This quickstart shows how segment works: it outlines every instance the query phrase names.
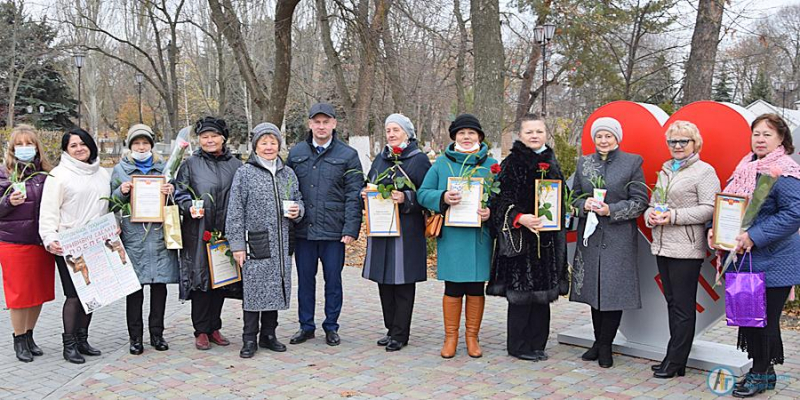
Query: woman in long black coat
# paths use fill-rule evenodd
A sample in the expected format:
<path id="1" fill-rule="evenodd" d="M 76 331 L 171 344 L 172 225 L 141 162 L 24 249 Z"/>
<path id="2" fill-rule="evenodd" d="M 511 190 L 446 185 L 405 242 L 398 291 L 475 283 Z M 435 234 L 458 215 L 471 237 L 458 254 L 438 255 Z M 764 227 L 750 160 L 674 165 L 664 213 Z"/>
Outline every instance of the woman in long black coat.
<path id="1" fill-rule="evenodd" d="M 417 201 L 416 192 L 409 188 L 392 191 L 392 199 L 399 205 L 400 237 L 368 237 L 367 254 L 363 271 L 364 277 L 378 284 L 385 325 L 388 333 L 376 343 L 386 347 L 386 351 L 398 351 L 408 343 L 415 293 L 415 283 L 427 280 L 427 254 L 426 240 L 424 235 L 425 223 L 423 208 Z M 408 176 L 416 188 L 420 186 L 431 164 L 428 158 L 417 146 L 414 127 L 408 118 L 400 114 L 392 114 L 385 121 L 387 145 L 383 152 L 373 161 L 368 177 L 371 182 L 379 175 L 399 161 L 403 172 L 396 170 L 396 174 L 400 177 Z M 381 183 L 386 184 L 391 183 L 392 173 L 388 175 Z"/>
<path id="2" fill-rule="evenodd" d="M 562 181 L 562 186 L 564 178 L 553 151 L 545 144 L 547 136 L 545 122 L 539 117 L 528 113 L 521 121 L 519 140 L 514 142 L 510 155 L 503 161 L 499 177 L 501 193 L 491 199 L 492 221 L 498 236 L 498 241 L 505 240 L 502 236 L 510 233 L 516 241 L 520 234 L 527 247 L 518 256 L 510 257 L 502 256 L 495 250 L 487 294 L 506 297 L 508 304 L 507 348 L 509 355 L 525 360 L 538 361 L 547 359 L 545 348 L 549 334 L 550 312 L 549 304 L 569 291 L 566 263 L 566 232 L 562 225 L 562 230 L 539 232 L 539 240 L 533 231 L 542 227 L 544 222 L 535 216 L 535 180 L 543 178 Z M 562 197 L 561 210 L 565 210 Z"/>
<path id="3" fill-rule="evenodd" d="M 182 237 L 184 246 L 180 259 L 180 299 L 192 300 L 192 322 L 194 327 L 195 345 L 199 350 L 209 350 L 210 342 L 223 346 L 231 344 L 220 332 L 222 322 L 220 317 L 225 297 L 241 297 L 241 284 L 230 285 L 216 289 L 211 288 L 205 233 L 217 231 L 224 235 L 229 194 L 235 172 L 242 166 L 242 162 L 233 156 L 226 144 L 229 133 L 225 120 L 206 117 L 196 122 L 194 129 L 199 138 L 201 148 L 183 163 L 178 171 L 175 197 L 183 215 L 182 228 Z M 204 203 L 201 210 L 195 209 L 191 198 L 195 195 L 202 198 Z"/>

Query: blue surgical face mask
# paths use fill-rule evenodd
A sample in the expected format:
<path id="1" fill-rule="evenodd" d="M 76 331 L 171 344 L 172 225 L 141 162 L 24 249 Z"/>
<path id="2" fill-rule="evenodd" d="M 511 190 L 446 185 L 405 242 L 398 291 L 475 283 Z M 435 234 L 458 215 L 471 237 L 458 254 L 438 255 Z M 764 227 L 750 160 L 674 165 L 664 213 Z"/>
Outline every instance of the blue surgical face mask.
<path id="1" fill-rule="evenodd" d="M 36 154 L 36 146 L 15 146 L 14 150 L 15 156 L 19 161 L 26 162 L 30 162 L 35 158 Z"/>

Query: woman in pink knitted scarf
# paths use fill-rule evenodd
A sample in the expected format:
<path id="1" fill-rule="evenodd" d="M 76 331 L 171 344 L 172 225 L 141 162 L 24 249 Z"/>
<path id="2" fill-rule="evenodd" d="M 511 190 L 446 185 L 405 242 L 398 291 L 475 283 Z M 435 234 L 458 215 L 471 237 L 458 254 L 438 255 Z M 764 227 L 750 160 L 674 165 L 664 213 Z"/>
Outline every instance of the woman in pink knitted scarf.
<path id="1" fill-rule="evenodd" d="M 737 347 L 746 352 L 753 361 L 753 366 L 744 379 L 735 386 L 732 396 L 741 398 L 754 396 L 767 390 L 774 389 L 777 381 L 774 364 L 783 364 L 784 356 L 780 328 L 780 316 L 792 286 L 800 283 L 800 234 L 800 166 L 788 156 L 795 151 L 791 133 L 785 121 L 775 114 L 764 114 L 755 119 L 751 126 L 751 151 L 741 160 L 724 190 L 727 193 L 752 196 L 759 174 L 770 174 L 778 178 L 750 228 L 737 237 L 737 246 L 735 250 L 751 251 L 753 272 L 764 272 L 766 281 L 767 326 L 762 328 L 739 327 Z M 710 244 L 713 231 L 708 235 Z"/>

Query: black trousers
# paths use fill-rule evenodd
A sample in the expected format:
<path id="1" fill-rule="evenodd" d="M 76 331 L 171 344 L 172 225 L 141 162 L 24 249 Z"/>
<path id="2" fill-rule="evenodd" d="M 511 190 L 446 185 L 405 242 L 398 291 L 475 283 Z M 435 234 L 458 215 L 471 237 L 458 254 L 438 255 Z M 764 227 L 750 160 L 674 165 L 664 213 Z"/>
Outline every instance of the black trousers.
<path id="1" fill-rule="evenodd" d="M 697 286 L 703 259 L 679 259 L 657 256 L 657 264 L 663 288 L 663 292 L 667 305 L 670 336 L 664 361 L 681 366 L 685 366 L 691 350 L 695 332 L 696 318 L 696 300 Z"/>
<path id="2" fill-rule="evenodd" d="M 445 281 L 445 295 L 451 297 L 456 297 L 460 298 L 465 295 L 470 296 L 484 296 L 485 292 L 485 282 L 457 282 Z"/>
<path id="3" fill-rule="evenodd" d="M 243 311 L 243 320 L 244 324 L 242 337 L 244 341 L 255 341 L 259 332 L 262 339 L 268 335 L 275 335 L 275 332 L 278 325 L 278 310 L 273 310 L 271 311 Z M 261 326 L 259 327 L 259 318 Z"/>
<path id="4" fill-rule="evenodd" d="M 393 339 L 402 343 L 408 342 L 415 298 L 415 283 L 397 285 L 381 284 L 378 285 L 385 326 L 387 330 L 387 334 Z"/>
<path id="5" fill-rule="evenodd" d="M 740 327 L 739 330 L 737 347 L 748 353 L 748 358 L 753 359 L 753 373 L 765 373 L 770 365 L 783 364 L 784 360 L 783 347 L 780 328 L 780 317 L 792 287 L 776 287 L 774 288 L 767 288 L 766 293 L 767 323 L 765 328 Z"/>
<path id="6" fill-rule="evenodd" d="M 622 310 L 608 311 L 602 311 L 592 308 L 591 311 L 596 343 L 598 345 L 611 345 L 615 337 L 621 321 L 622 314 Z"/>
<path id="7" fill-rule="evenodd" d="M 507 318 L 507 349 L 509 354 L 516 355 L 524 353 L 529 353 L 534 350 L 544 350 L 546 346 L 549 334 L 550 318 L 550 308 L 549 304 L 541 304 L 517 305 L 509 304 Z"/>
<path id="8" fill-rule="evenodd" d="M 129 334 L 131 338 L 142 338 L 143 334 L 143 316 L 144 286 L 149 286 L 150 288 L 150 311 L 148 319 L 148 323 L 149 331 L 151 336 L 162 336 L 164 329 L 164 319 L 167 295 L 167 288 L 166 284 L 151 284 L 144 285 L 142 289 L 127 296 L 126 299 L 126 317 Z"/>
<path id="9" fill-rule="evenodd" d="M 222 324 L 221 317 L 221 313 L 224 302 L 224 290 L 219 289 L 217 290 L 211 289 L 207 291 L 193 291 L 191 294 L 192 307 L 191 308 L 191 314 L 195 338 L 201 334 L 210 334 L 217 330 L 221 329 Z"/>

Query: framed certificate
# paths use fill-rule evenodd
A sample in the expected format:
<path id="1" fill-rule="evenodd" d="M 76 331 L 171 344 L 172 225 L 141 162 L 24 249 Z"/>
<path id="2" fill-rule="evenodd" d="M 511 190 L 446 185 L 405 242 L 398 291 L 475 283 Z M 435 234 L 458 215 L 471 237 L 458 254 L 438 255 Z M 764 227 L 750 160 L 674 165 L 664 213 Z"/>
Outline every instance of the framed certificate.
<path id="1" fill-rule="evenodd" d="M 223 240 L 212 243 L 206 243 L 209 265 L 212 290 L 243 280 L 239 266 L 232 262 L 231 258 L 226 254 L 230 249 L 228 240 Z"/>
<path id="2" fill-rule="evenodd" d="M 367 235 L 371 237 L 395 237 L 400 236 L 400 230 L 399 207 L 391 198 L 385 199 L 382 198 L 380 192 L 376 191 L 367 190 L 365 202 Z"/>
<path id="3" fill-rule="evenodd" d="M 744 196 L 721 193 L 717 193 L 715 200 L 715 205 L 713 217 L 713 229 L 712 244 L 720 249 L 731 250 L 737 246 L 736 238 L 742 231 L 742 224 L 744 216 L 748 203 L 748 198 Z"/>
<path id="4" fill-rule="evenodd" d="M 534 194 L 536 207 L 535 210 L 535 216 L 541 219 L 544 225 L 539 231 L 558 231 L 562 229 L 562 222 L 563 218 L 562 211 L 562 180 L 535 179 L 535 189 Z"/>
<path id="5" fill-rule="evenodd" d="M 460 203 L 454 206 L 450 206 L 447 210 L 445 217 L 445 226 L 454 227 L 481 227 L 481 220 L 478 211 L 481 205 L 481 201 L 483 194 L 483 178 L 474 178 L 448 177 L 447 191 L 454 190 L 461 192 L 462 197 Z"/>
<path id="6" fill-rule="evenodd" d="M 131 177 L 132 186 L 130 198 L 131 212 L 130 222 L 153 222 L 162 223 L 164 220 L 164 207 L 166 203 L 166 195 L 161 193 L 161 186 L 167 182 L 165 176 L 155 176 L 135 175 Z"/>

